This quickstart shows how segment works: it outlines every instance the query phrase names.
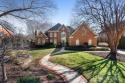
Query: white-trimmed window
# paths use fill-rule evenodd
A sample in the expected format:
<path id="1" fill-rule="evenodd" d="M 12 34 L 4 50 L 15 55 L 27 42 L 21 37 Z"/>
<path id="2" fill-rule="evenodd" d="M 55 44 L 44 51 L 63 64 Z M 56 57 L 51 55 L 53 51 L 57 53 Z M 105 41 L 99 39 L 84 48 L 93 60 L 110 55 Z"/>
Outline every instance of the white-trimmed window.
<path id="1" fill-rule="evenodd" d="M 52 43 L 52 39 L 50 39 L 51 44 Z"/>
<path id="2" fill-rule="evenodd" d="M 80 45 L 79 44 L 79 39 L 77 39 L 76 42 L 76 46 Z"/>
<path id="3" fill-rule="evenodd" d="M 45 39 L 44 40 L 43 38 L 42 43 L 45 44 Z"/>
<path id="4" fill-rule="evenodd" d="M 42 44 L 41 43 L 41 41 L 38 37 L 38 45 Z"/>
<path id="5" fill-rule="evenodd" d="M 92 45 L 92 40 L 90 38 L 88 41 L 88 45 Z"/>
<path id="6" fill-rule="evenodd" d="M 57 44 L 57 39 L 54 39 L 54 44 Z"/>
<path id="7" fill-rule="evenodd" d="M 82 29 L 82 35 L 86 35 L 86 30 L 84 29 Z"/>
<path id="8" fill-rule="evenodd" d="M 50 33 L 50 37 L 52 37 L 52 35 L 54 34 Z"/>
<path id="9" fill-rule="evenodd" d="M 125 36 L 125 31 L 124 34 L 123 36 Z"/>
<path id="10" fill-rule="evenodd" d="M 57 33 L 54 33 L 54 37 L 57 37 Z"/>

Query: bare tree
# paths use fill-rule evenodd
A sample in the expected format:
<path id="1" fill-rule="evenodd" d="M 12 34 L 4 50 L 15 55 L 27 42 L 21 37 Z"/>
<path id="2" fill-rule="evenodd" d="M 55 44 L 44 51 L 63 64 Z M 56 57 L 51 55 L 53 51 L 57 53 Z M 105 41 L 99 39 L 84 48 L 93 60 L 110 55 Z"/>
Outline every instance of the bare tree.
<path id="1" fill-rule="evenodd" d="M 43 33 L 51 27 L 51 24 L 48 22 L 39 22 L 36 20 L 27 20 L 26 25 L 27 23 L 27 34 L 33 37 L 29 37 L 32 38 L 30 39 L 35 38 L 35 30 L 40 31 L 38 32 L 42 31 Z"/>
<path id="2" fill-rule="evenodd" d="M 101 28 L 101 30 L 105 31 L 106 35 L 107 34 L 109 42 L 109 46 L 111 50 L 111 54 L 112 54 L 116 55 L 117 53 L 117 49 L 119 42 L 119 41 L 125 30 L 125 0 L 77 0 L 76 6 L 75 7 L 75 11 L 78 16 L 80 16 L 85 19 L 92 23 L 96 24 L 97 25 Z"/>
<path id="3" fill-rule="evenodd" d="M 43 15 L 47 14 L 49 11 L 52 11 L 52 9 L 56 8 L 56 7 L 51 0 L 19 0 L 21 1 L 17 0 L 0 0 L 0 17 L 6 16 L 10 15 L 8 16 L 12 16 L 22 19 L 27 19 L 35 17 L 35 18 L 38 17 L 44 17 Z"/>
<path id="4" fill-rule="evenodd" d="M 53 4 L 52 0 L 0 0 L 0 18 L 8 16 L 11 16 L 18 19 L 22 20 L 33 19 L 35 18 L 39 20 L 49 13 L 53 11 L 56 7 L 54 3 Z M 4 60 L 4 54 L 5 56 L 4 52 L 7 50 L 5 44 L 3 44 L 3 53 L 1 57 L 2 57 L 1 59 L 2 63 L 1 64 L 2 70 L 2 74 L 3 78 L 2 81 L 6 81 L 7 80 L 5 68 L 3 67 L 5 67 Z M 5 42 L 4 40 L 3 43 Z"/>

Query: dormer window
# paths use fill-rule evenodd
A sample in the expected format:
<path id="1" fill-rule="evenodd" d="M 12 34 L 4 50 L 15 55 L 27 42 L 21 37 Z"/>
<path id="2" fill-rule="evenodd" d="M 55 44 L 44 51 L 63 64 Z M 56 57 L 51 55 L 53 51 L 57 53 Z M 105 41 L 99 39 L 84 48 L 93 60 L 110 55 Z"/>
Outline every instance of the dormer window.
<path id="1" fill-rule="evenodd" d="M 84 29 L 82 29 L 82 35 L 86 35 L 86 30 Z"/>

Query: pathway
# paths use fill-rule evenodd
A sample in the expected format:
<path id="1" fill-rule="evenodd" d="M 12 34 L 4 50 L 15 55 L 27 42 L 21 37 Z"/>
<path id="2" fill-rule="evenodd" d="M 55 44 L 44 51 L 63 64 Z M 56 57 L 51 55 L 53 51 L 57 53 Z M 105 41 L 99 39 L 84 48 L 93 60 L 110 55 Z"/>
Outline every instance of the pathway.
<path id="1" fill-rule="evenodd" d="M 71 69 L 61 65 L 55 64 L 49 61 L 49 59 L 51 56 L 52 55 L 64 52 L 71 52 L 69 51 L 65 51 L 64 48 L 64 46 L 61 50 L 61 51 L 51 54 L 46 55 L 46 56 L 41 59 L 40 64 L 41 64 L 54 71 L 60 74 L 61 74 L 67 79 L 68 83 L 87 83 L 87 79 L 86 81 L 85 77 L 81 76 L 83 75 L 77 74 L 79 73 Z"/>

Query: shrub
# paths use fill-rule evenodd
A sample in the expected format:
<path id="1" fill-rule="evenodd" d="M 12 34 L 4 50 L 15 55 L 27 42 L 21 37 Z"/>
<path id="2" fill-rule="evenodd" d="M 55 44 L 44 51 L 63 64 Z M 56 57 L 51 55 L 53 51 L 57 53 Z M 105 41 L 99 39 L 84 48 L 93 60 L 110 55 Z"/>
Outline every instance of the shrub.
<path id="1" fill-rule="evenodd" d="M 59 44 L 55 47 L 60 48 L 62 47 L 62 43 L 60 41 Z"/>
<path id="2" fill-rule="evenodd" d="M 72 46 L 64 48 L 67 50 L 80 51 L 108 51 L 110 49 L 104 48 L 99 48 L 93 47 L 89 47 L 77 46 Z"/>
<path id="3" fill-rule="evenodd" d="M 66 42 L 66 46 L 69 46 L 69 44 L 70 43 Z"/>
<path id="4" fill-rule="evenodd" d="M 107 47 L 108 45 L 108 43 L 104 42 L 100 42 L 98 45 L 98 46 Z"/>
<path id="5" fill-rule="evenodd" d="M 125 37 L 123 36 L 122 36 L 119 43 L 118 48 L 121 49 L 125 49 Z"/>
<path id="6" fill-rule="evenodd" d="M 32 42 L 30 42 L 30 47 L 33 48 L 35 47 L 35 42 L 30 41 Z"/>
<path id="7" fill-rule="evenodd" d="M 47 42 L 43 45 L 46 47 L 50 47 L 51 45 L 55 45 L 51 42 Z"/>
<path id="8" fill-rule="evenodd" d="M 52 74 L 48 74 L 46 77 L 50 80 L 55 79 L 55 76 Z"/>
<path id="9" fill-rule="evenodd" d="M 84 45 L 88 46 L 88 43 L 86 42 L 85 41 Z"/>
<path id="10" fill-rule="evenodd" d="M 40 78 L 33 76 L 26 76 L 28 77 L 24 76 L 26 77 L 22 77 L 18 79 L 16 83 L 41 83 L 41 82 Z"/>

